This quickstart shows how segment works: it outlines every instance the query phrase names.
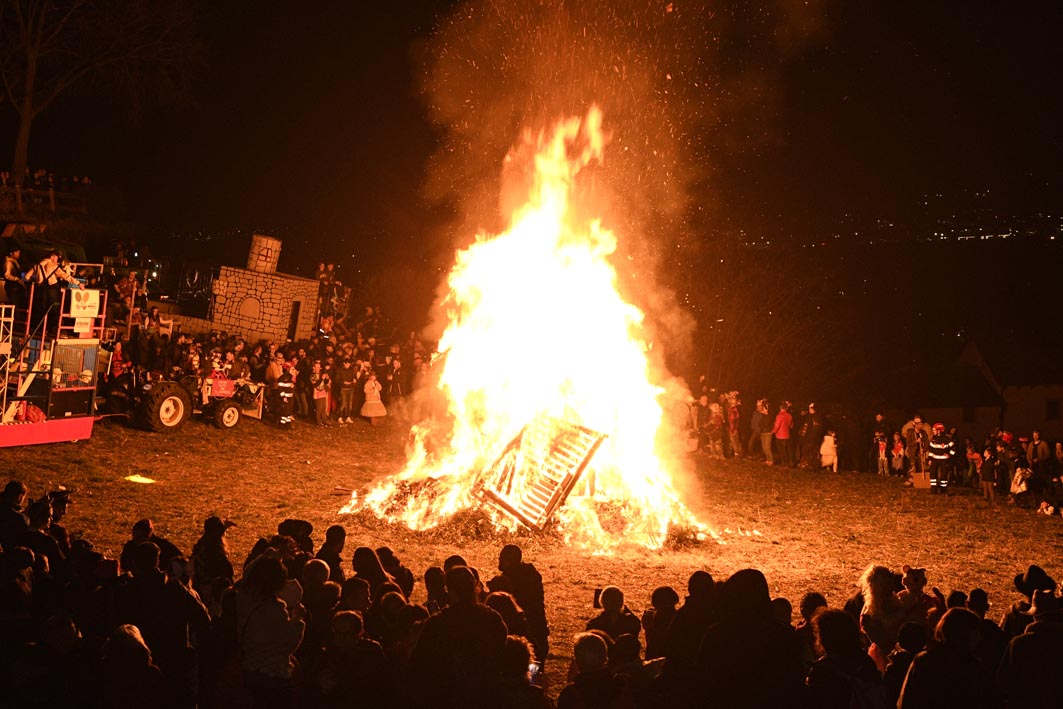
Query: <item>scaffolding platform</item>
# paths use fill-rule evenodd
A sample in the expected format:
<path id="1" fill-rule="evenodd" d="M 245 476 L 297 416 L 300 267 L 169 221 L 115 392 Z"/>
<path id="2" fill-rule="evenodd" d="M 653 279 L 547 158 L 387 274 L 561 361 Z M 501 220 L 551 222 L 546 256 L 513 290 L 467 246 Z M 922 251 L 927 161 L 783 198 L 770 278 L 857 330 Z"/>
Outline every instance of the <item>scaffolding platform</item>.
<path id="1" fill-rule="evenodd" d="M 48 308 L 35 308 L 35 300 L 41 295 L 32 283 L 28 289 L 28 301 L 23 309 L 10 304 L 0 305 L 0 447 L 4 447 L 81 440 L 91 436 L 94 421 L 97 384 L 101 368 L 101 346 L 107 298 L 106 291 L 91 289 L 61 289 L 59 300 Z"/>

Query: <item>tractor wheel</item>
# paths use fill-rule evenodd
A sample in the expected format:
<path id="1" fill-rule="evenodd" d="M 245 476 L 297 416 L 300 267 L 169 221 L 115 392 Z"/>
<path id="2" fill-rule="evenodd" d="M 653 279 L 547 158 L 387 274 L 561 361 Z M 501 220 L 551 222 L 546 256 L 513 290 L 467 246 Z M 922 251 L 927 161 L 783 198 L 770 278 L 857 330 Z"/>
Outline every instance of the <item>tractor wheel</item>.
<path id="1" fill-rule="evenodd" d="M 149 429 L 155 432 L 169 432 L 178 430 L 192 414 L 192 403 L 190 395 L 186 389 L 177 383 L 173 382 L 161 382 L 154 385 L 144 396 L 143 411 L 146 424 Z"/>
<path id="2" fill-rule="evenodd" d="M 223 429 L 230 429 L 235 427 L 238 423 L 241 417 L 241 412 L 239 407 L 235 402 L 230 399 L 226 399 L 217 403 L 214 409 L 214 422 L 217 427 Z"/>

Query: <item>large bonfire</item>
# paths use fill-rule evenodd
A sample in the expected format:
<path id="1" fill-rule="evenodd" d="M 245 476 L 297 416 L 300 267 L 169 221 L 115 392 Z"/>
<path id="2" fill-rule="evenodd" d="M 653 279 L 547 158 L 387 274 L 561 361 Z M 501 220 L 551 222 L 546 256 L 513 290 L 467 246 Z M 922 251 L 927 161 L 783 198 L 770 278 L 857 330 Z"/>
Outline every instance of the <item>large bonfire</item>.
<path id="1" fill-rule="evenodd" d="M 519 518 L 485 502 L 484 489 L 498 484 L 497 475 L 506 474 L 505 493 L 511 501 L 531 492 L 542 459 L 562 447 L 563 432 L 585 432 L 594 445 L 570 451 L 578 479 L 549 522 L 567 543 L 605 553 L 625 543 L 659 549 L 676 530 L 699 537 L 707 531 L 680 500 L 673 484 L 674 439 L 665 434 L 662 384 L 651 372 L 641 310 L 621 297 L 611 259 L 618 238 L 596 218 L 582 216 L 588 205 L 578 203 L 585 178 L 603 158 L 602 113 L 593 107 L 585 117 L 560 121 L 550 133 L 525 132 L 522 143 L 507 157 L 508 168 L 518 167 L 527 177 L 527 199 L 512 215 L 509 228 L 499 235 L 480 234 L 474 244 L 459 252 L 448 278 L 449 291 L 443 301 L 448 323 L 439 344 L 438 391 L 446 401 L 447 413 L 416 425 L 412 432 L 412 452 L 404 470 L 353 496 L 343 512 L 367 509 L 387 520 L 418 530 L 431 529 L 461 510 L 482 506 L 496 524 L 513 528 Z M 535 458 L 528 446 L 550 449 Z M 499 464 L 506 451 L 511 451 L 509 464 Z"/>

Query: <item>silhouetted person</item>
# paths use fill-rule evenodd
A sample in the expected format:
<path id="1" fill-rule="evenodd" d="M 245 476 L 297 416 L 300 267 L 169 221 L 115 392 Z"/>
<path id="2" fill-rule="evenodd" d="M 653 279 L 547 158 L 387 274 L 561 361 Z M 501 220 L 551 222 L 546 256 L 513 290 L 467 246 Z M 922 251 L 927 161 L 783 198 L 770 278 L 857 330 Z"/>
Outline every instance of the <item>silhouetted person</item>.
<path id="1" fill-rule="evenodd" d="M 289 580 L 287 570 L 281 561 L 269 553 L 260 556 L 248 565 L 236 594 L 236 616 L 241 663 L 245 685 L 256 708 L 283 709 L 294 706 L 296 683 L 295 673 L 296 665 L 294 654 L 301 644 L 305 629 L 305 611 L 301 602 L 301 588 L 297 581 Z"/>
<path id="2" fill-rule="evenodd" d="M 17 540 L 29 527 L 28 521 L 23 511 L 23 507 L 27 494 L 27 487 L 19 481 L 11 480 L 5 487 L 0 499 L 0 548 L 9 549 L 15 546 Z"/>
<path id="3" fill-rule="evenodd" d="M 377 554 L 372 548 L 363 546 L 355 549 L 352 559 L 352 567 L 355 577 L 365 579 L 370 585 L 371 594 L 374 599 L 379 598 L 381 594 L 381 587 L 385 584 L 394 583 L 394 580 L 383 567 Z"/>
<path id="4" fill-rule="evenodd" d="M 303 662 L 314 659 L 328 641 L 333 615 L 336 611 L 341 595 L 341 586 L 334 582 L 329 581 L 329 569 L 327 564 L 319 559 L 312 559 L 304 566 L 301 581 L 303 592 L 302 602 L 307 612 L 307 625 L 299 659 Z"/>
<path id="5" fill-rule="evenodd" d="M 642 617 L 642 625 L 646 638 L 646 660 L 664 657 L 670 627 L 676 616 L 679 597 L 675 590 L 669 586 L 663 586 L 655 589 L 651 595 L 651 608 L 646 610 Z"/>
<path id="6" fill-rule="evenodd" d="M 281 522 L 278 526 L 278 534 L 291 537 L 294 540 L 299 551 L 312 555 L 314 546 L 311 536 L 313 532 L 312 524 L 306 520 L 294 519 L 289 518 Z"/>
<path id="7" fill-rule="evenodd" d="M 1017 574 L 1014 579 L 1014 587 L 1025 597 L 1021 600 L 1016 601 L 1006 613 L 1001 622 L 1006 642 L 1023 633 L 1027 625 L 1034 621 L 1030 613 L 1032 597 L 1036 590 L 1055 592 L 1056 583 L 1040 566 L 1030 565 L 1025 573 Z"/>
<path id="8" fill-rule="evenodd" d="M 523 637 L 512 635 L 507 637 L 500 669 L 500 678 L 493 706 L 509 709 L 551 709 L 555 706 L 539 686 L 532 683 L 529 669 L 534 660 L 529 642 Z"/>
<path id="9" fill-rule="evenodd" d="M 712 576 L 705 570 L 694 571 L 688 580 L 688 594 L 670 626 L 666 640 L 665 661 L 662 670 L 662 677 L 670 693 L 680 696 L 687 692 L 696 672 L 698 654 L 704 634 L 717 618 L 716 595 L 716 585 Z"/>
<path id="10" fill-rule="evenodd" d="M 409 599 L 412 595 L 415 584 L 415 579 L 413 574 L 398 558 L 390 548 L 386 546 L 381 546 L 376 551 L 379 559 L 384 569 L 394 580 L 401 590 L 405 598 Z"/>
<path id="11" fill-rule="evenodd" d="M 997 675 L 997 685 L 1008 707 L 1020 707 L 1024 709 L 1036 709 L 1059 706 L 1063 699 L 1059 679 L 1060 668 L 1063 668 L 1063 601 L 1050 592 L 1039 590 L 1033 594 L 1031 614 L 1034 622 L 1027 626 L 1023 634 L 1012 639 L 1001 661 Z"/>
<path id="12" fill-rule="evenodd" d="M 65 557 L 69 558 L 71 554 L 71 548 L 70 537 L 65 527 L 60 524 L 65 515 L 71 500 L 70 501 L 71 490 L 52 490 L 46 495 L 51 504 L 51 521 L 46 532 L 56 540 L 60 550 Z"/>
<path id="13" fill-rule="evenodd" d="M 524 612 L 510 593 L 499 591 L 494 591 L 488 595 L 484 601 L 485 605 L 499 613 L 507 627 L 508 634 L 528 639 L 528 623 Z"/>
<path id="14" fill-rule="evenodd" d="M 105 709 L 151 709 L 177 706 L 175 699 L 168 689 L 158 666 L 154 665 L 152 653 L 137 627 L 129 624 L 117 627 L 103 644 L 100 668 L 99 685 L 102 691 L 99 706 Z"/>
<path id="15" fill-rule="evenodd" d="M 523 561 L 522 550 L 516 545 L 510 544 L 504 546 L 500 552 L 498 564 L 500 575 L 488 583 L 489 589 L 510 592 L 524 613 L 528 623 L 528 639 L 532 644 L 538 663 L 545 663 L 549 649 L 549 629 L 546 616 L 544 587 L 541 575 L 533 564 Z"/>
<path id="16" fill-rule="evenodd" d="M 927 631 L 921 623 L 906 622 L 900 628 L 896 647 L 888 656 L 886 669 L 883 676 L 887 694 L 888 706 L 895 707 L 911 664 L 915 657 L 925 649 L 927 642 Z"/>
<path id="17" fill-rule="evenodd" d="M 130 551 L 133 578 L 114 590 L 114 623 L 135 625 L 141 632 L 174 695 L 182 699 L 193 697 L 196 656 L 190 641 L 190 632 L 204 638 L 210 628 L 211 620 L 207 609 L 192 591 L 176 580 L 169 580 L 159 568 L 159 549 L 153 542 L 143 542 Z"/>
<path id="18" fill-rule="evenodd" d="M 998 624 L 986 618 L 990 605 L 986 591 L 981 588 L 975 588 L 970 592 L 966 607 L 981 618 L 980 636 L 976 654 L 987 669 L 994 669 L 998 667 L 1002 656 L 1008 645 L 1003 632 Z"/>
<path id="19" fill-rule="evenodd" d="M 402 631 L 401 624 L 402 610 L 407 604 L 399 588 L 393 584 L 386 584 L 381 587 L 379 596 L 374 600 L 373 604 L 365 615 L 365 630 L 367 635 L 381 643 L 386 652 L 396 643 Z"/>
<path id="20" fill-rule="evenodd" d="M 359 706 L 385 708 L 393 705 L 395 699 L 394 674 L 379 643 L 364 636 L 364 630 L 361 616 L 353 611 L 340 611 L 332 618 L 330 639 L 321 658 L 317 675 L 317 690 L 321 699 L 321 706 L 328 708 Z"/>
<path id="21" fill-rule="evenodd" d="M 57 579 L 64 580 L 69 576 L 69 563 L 55 538 L 48 532 L 51 521 L 51 504 L 49 499 L 45 496 L 29 505 L 26 509 L 25 514 L 28 523 L 27 527 L 16 540 L 17 545 L 30 549 L 38 557 L 47 557 L 49 570 Z"/>
<path id="22" fill-rule="evenodd" d="M 702 642 L 698 660 L 699 673 L 695 696 L 703 702 L 735 709 L 743 707 L 790 707 L 803 705 L 804 689 L 799 649 L 793 629 L 779 623 L 772 617 L 770 592 L 763 574 L 756 569 L 746 569 L 735 573 L 724 583 L 720 592 L 720 620 L 708 629 Z"/>
<path id="23" fill-rule="evenodd" d="M 641 644 L 637 636 L 630 634 L 622 634 L 609 649 L 609 669 L 615 678 L 625 686 L 630 693 L 636 707 L 640 709 L 654 709 L 660 704 L 662 699 L 656 686 L 654 674 L 643 660 Z"/>
<path id="24" fill-rule="evenodd" d="M 132 554 L 133 549 L 143 542 L 151 542 L 159 548 L 159 567 L 167 573 L 169 573 L 171 562 L 176 558 L 184 554 L 173 544 L 165 539 L 155 535 L 153 523 L 151 519 L 141 519 L 133 525 L 131 537 L 124 545 L 120 557 L 120 567 L 123 572 L 133 572 Z"/>
<path id="25" fill-rule="evenodd" d="M 497 684 L 507 636 L 505 624 L 497 612 L 480 604 L 477 597 L 477 580 L 468 567 L 457 566 L 448 571 L 446 577 L 449 605 L 426 621 L 423 631 L 411 658 L 411 678 L 418 686 L 417 706 L 455 706 L 472 707 L 489 706 L 489 692 Z"/>
<path id="26" fill-rule="evenodd" d="M 621 634 L 632 634 L 637 637 L 641 629 L 641 624 L 639 620 L 624 603 L 624 594 L 620 588 L 613 586 L 608 586 L 601 592 L 600 601 L 603 611 L 586 623 L 586 631 L 597 630 L 607 633 L 614 642 Z"/>
<path id="27" fill-rule="evenodd" d="M 634 698 L 622 678 L 614 677 L 608 668 L 608 646 L 603 638 L 594 633 L 583 633 L 576 636 L 573 652 L 577 675 L 560 693 L 557 704 L 558 709 L 623 709 L 635 707 Z"/>
<path id="28" fill-rule="evenodd" d="M 192 559 L 194 570 L 193 588 L 214 616 L 220 615 L 222 595 L 234 584 L 235 572 L 228 555 L 228 549 L 225 538 L 225 532 L 234 523 L 224 522 L 214 515 L 204 521 L 202 535 L 193 546 Z"/>
<path id="29" fill-rule="evenodd" d="M 33 708 L 68 707 L 73 708 L 85 705 L 86 689 L 97 681 L 96 652 L 85 643 L 78 628 L 66 614 L 57 614 L 44 622 L 37 642 L 23 647 L 20 656 L 5 665 L 7 682 L 1 703 L 5 706 Z"/>
<path id="30" fill-rule="evenodd" d="M 823 610 L 813 620 L 817 642 L 823 653 L 822 657 L 813 664 L 807 678 L 810 705 L 818 709 L 849 709 L 853 706 L 873 705 L 887 706 L 886 690 L 876 666 L 862 646 L 859 626 L 852 616 L 841 610 Z"/>
<path id="31" fill-rule="evenodd" d="M 795 628 L 795 632 L 801 653 L 803 669 L 806 675 L 812 664 L 819 656 L 815 635 L 814 627 L 812 623 L 815 615 L 823 609 L 827 608 L 826 598 L 818 592 L 809 592 L 803 596 L 800 604 L 799 611 L 802 619 Z"/>
<path id="32" fill-rule="evenodd" d="M 447 605 L 447 593 L 445 577 L 445 573 L 443 569 L 439 567 L 429 567 L 424 574 L 424 580 L 427 597 L 426 607 L 431 614 L 435 614 Z"/>
<path id="33" fill-rule="evenodd" d="M 471 568 L 465 559 L 460 555 L 455 554 L 450 556 L 444 561 L 443 567 L 444 573 L 455 567 L 460 566 Z"/>
<path id="34" fill-rule="evenodd" d="M 954 608 L 947 611 L 936 627 L 935 634 L 938 643 L 933 647 L 917 655 L 910 667 L 898 701 L 898 709 L 939 709 L 946 706 L 968 709 L 988 708 L 995 706 L 991 676 L 973 653 L 978 641 L 980 621 L 975 614 L 965 609 Z"/>
<path id="35" fill-rule="evenodd" d="M 325 540 L 316 554 L 316 558 L 325 561 L 330 568 L 329 580 L 343 585 L 346 577 L 342 565 L 342 554 L 346 538 L 345 528 L 340 525 L 332 525 L 326 531 Z"/>
<path id="36" fill-rule="evenodd" d="M 364 614 L 370 609 L 372 602 L 369 582 L 362 578 L 353 577 L 347 579 L 342 586 L 339 610 L 348 610 L 360 612 L 364 621 Z"/>

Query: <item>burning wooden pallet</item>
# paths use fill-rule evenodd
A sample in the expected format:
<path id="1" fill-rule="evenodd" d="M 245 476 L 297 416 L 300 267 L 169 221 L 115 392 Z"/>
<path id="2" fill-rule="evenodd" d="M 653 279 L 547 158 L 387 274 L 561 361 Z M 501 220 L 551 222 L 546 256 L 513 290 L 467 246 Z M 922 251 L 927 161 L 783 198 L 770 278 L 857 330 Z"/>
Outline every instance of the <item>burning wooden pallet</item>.
<path id="1" fill-rule="evenodd" d="M 598 448 L 607 436 L 594 430 L 548 417 L 538 417 L 524 428 L 507 446 L 493 464 L 481 471 L 478 493 L 485 504 L 512 517 L 533 530 L 542 531 L 576 486 Z"/>

